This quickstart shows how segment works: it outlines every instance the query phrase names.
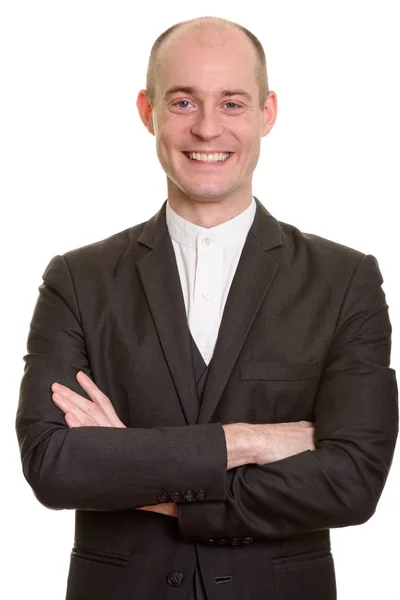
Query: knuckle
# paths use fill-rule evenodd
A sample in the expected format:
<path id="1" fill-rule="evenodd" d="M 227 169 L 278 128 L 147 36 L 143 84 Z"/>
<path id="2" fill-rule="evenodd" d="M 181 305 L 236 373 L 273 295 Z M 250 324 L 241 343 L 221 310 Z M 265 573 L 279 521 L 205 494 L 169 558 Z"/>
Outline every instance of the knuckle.
<path id="1" fill-rule="evenodd" d="M 101 406 L 102 407 L 104 407 L 106 403 L 104 399 L 100 394 L 96 399 L 97 404 Z"/>
<path id="2" fill-rule="evenodd" d="M 99 401 L 102 405 L 107 406 L 111 405 L 110 399 L 105 395 L 104 394 L 100 394 L 99 397 Z"/>

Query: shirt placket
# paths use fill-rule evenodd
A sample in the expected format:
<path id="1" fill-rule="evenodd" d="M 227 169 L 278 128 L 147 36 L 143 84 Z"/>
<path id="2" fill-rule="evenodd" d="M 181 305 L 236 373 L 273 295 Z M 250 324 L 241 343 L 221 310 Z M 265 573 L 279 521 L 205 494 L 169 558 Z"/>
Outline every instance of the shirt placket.
<path id="1" fill-rule="evenodd" d="M 215 344 L 218 328 L 216 321 L 218 317 L 222 291 L 222 250 L 218 246 L 218 242 L 210 236 L 199 234 L 196 242 L 197 256 L 193 297 L 193 303 L 190 316 L 190 330 L 207 365 L 211 359 Z"/>

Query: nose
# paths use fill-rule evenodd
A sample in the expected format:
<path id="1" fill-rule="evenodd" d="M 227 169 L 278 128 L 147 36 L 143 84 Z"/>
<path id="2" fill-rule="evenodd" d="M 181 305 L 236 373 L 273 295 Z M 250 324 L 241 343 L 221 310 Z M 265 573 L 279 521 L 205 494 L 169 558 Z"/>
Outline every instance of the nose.
<path id="1" fill-rule="evenodd" d="M 192 123 L 191 130 L 192 134 L 205 140 L 213 139 L 223 134 L 223 126 L 220 116 L 215 108 L 209 108 L 203 107 L 201 110 L 197 111 L 193 122 Z"/>

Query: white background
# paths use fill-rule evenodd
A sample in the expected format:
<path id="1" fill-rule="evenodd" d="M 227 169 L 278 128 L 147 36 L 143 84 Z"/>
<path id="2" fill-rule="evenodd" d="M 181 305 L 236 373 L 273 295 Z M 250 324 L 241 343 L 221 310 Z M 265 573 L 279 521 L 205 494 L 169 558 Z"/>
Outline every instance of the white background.
<path id="1" fill-rule="evenodd" d="M 396 1 L 272 1 L 229 3 L 204 0 L 200 3 L 140 3 L 137 9 L 132 1 L 28 1 L 8 0 L 1 4 L 0 25 L 1 95 L 0 99 L 1 189 L 1 370 L 3 419 L 1 440 L 2 570 L 0 596 L 5 599 L 62 600 L 73 539 L 73 512 L 47 510 L 37 502 L 22 475 L 14 429 L 14 421 L 28 328 L 42 274 L 52 256 L 105 237 L 144 220 L 156 212 L 167 194 L 164 177 L 155 155 L 154 140 L 141 124 L 134 105 L 139 88 L 144 87 L 146 64 L 151 45 L 157 35 L 176 21 L 203 15 L 214 15 L 238 21 L 252 30 L 261 39 L 267 55 L 271 88 L 278 93 L 279 118 L 271 134 L 263 140 L 262 156 L 255 176 L 254 192 L 276 218 L 376 256 L 383 273 L 394 332 L 392 367 L 399 363 L 400 331 L 397 205 L 399 201 L 399 150 L 400 128 L 399 66 L 400 50 Z M 399 461 L 398 454 L 375 516 L 365 525 L 331 532 L 340 600 L 398 599 L 400 595 L 397 573 L 399 566 Z"/>

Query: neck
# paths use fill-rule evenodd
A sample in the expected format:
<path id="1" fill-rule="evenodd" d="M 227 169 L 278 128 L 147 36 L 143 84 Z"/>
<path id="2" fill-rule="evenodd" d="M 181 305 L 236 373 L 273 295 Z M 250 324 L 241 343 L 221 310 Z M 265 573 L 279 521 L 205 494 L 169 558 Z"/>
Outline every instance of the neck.
<path id="1" fill-rule="evenodd" d="M 230 220 L 242 213 L 250 206 L 252 199 L 252 192 L 250 188 L 246 193 L 238 194 L 230 194 L 229 196 L 213 198 L 200 198 L 187 195 L 174 186 L 172 190 L 168 180 L 168 200 L 171 207 L 179 216 L 192 223 L 205 228 L 211 228 L 221 224 Z"/>

